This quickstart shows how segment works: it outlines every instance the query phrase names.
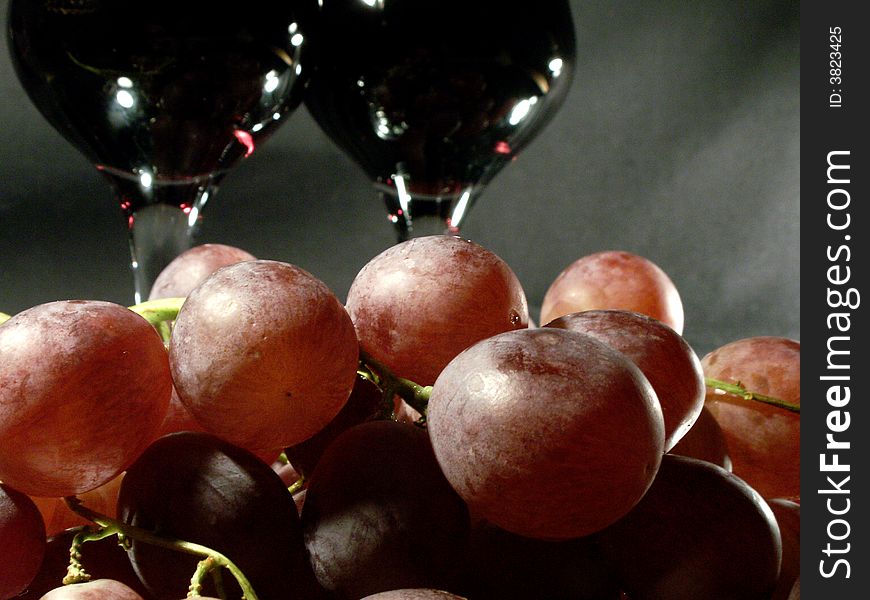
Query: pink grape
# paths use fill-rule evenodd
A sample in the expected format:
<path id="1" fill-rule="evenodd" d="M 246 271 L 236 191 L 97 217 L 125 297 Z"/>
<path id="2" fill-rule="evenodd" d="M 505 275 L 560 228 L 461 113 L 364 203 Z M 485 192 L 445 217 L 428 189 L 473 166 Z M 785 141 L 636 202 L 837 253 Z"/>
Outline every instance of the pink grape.
<path id="1" fill-rule="evenodd" d="M 362 600 L 464 600 L 464 599 L 451 593 L 443 591 L 430 589 L 401 589 L 382 592 L 367 596 Z"/>
<path id="2" fill-rule="evenodd" d="M 550 322 L 547 326 L 572 330 L 592 336 L 624 354 L 637 365 L 650 382 L 661 404 L 665 425 L 665 451 L 669 451 L 690 429 L 704 406 L 706 388 L 699 358 L 687 342 L 674 330 L 660 321 L 633 311 L 617 310 L 590 310 L 562 316 Z"/>
<path id="3" fill-rule="evenodd" d="M 546 324 L 554 319 L 567 314 L 595 309 L 621 309 L 642 313 L 663 322 L 678 333 L 682 333 L 684 322 L 684 312 L 681 298 L 674 283 L 662 269 L 647 258 L 623 251 L 604 251 L 582 257 L 565 268 L 552 283 L 545 294 L 541 311 L 541 323 Z"/>
<path id="4" fill-rule="evenodd" d="M 394 373 L 423 385 L 431 385 L 439 373 L 454 356 L 477 341 L 505 331 L 528 327 L 528 307 L 524 292 L 515 274 L 501 258 L 475 243 L 452 236 L 442 235 L 412 239 L 389 248 L 368 262 L 358 273 L 349 290 L 346 304 L 357 331 L 361 346 L 370 356 L 390 368 Z"/>
<path id="5" fill-rule="evenodd" d="M 149 295 L 149 300 L 174 297 L 185 297 L 214 271 L 221 267 L 247 260 L 255 260 L 254 256 L 245 250 L 224 244 L 202 244 L 191 248 L 176 257 L 163 269 L 155 280 Z"/>
<path id="6" fill-rule="evenodd" d="M 0 541 L 2 541 L 4 554 L 0 571 L 0 598 L 6 599 L 17 595 L 27 587 L 38 573 L 46 550 L 46 532 L 42 517 L 36 506 L 30 498 L 0 482 Z"/>
<path id="7" fill-rule="evenodd" d="M 115 580 L 107 579 L 100 579 L 87 582 L 61 586 L 50 591 L 43 596 L 41 600 L 143 600 L 142 596 L 126 585 Z"/>
<path id="8" fill-rule="evenodd" d="M 782 560 L 780 574 L 772 600 L 788 600 L 790 592 L 798 579 L 800 574 L 800 504 L 786 499 L 770 499 L 768 503 L 776 518 L 780 531 L 782 543 Z"/>
<path id="9" fill-rule="evenodd" d="M 428 408 L 428 427 L 437 459 L 448 480 L 468 504 L 471 512 L 514 534 L 547 539 L 575 538 L 600 530 L 624 515 L 641 498 L 653 480 L 663 452 L 664 428 L 661 408 L 647 379 L 627 357 L 590 336 L 560 329 L 543 328 L 507 332 L 479 342 L 456 357 L 439 376 L 432 391 Z"/>
<path id="10" fill-rule="evenodd" d="M 123 306 L 101 301 L 59 301 L 28 308 L 0 326 L 0 448 L 16 450 L 0 452 L 0 480 L 31 496 L 58 497 L 82 493 L 106 483 L 127 468 L 152 440 L 166 413 L 172 385 L 166 352 L 161 338 L 146 320 Z"/>
<path id="11" fill-rule="evenodd" d="M 728 393 L 720 393 L 711 389 L 707 394 L 706 405 L 722 429 L 728 446 L 734 474 L 745 480 L 765 498 L 791 498 L 800 496 L 800 414 Z M 759 336 L 734 341 L 707 354 L 702 360 L 705 376 L 731 384 L 741 384 L 749 391 L 766 395 L 800 406 L 800 343 L 794 340 L 773 336 Z"/>
<path id="12" fill-rule="evenodd" d="M 705 405 L 694 424 L 689 430 L 669 452 L 671 454 L 690 457 L 706 461 L 717 465 L 728 471 L 732 471 L 732 464 L 726 441 L 721 428 Z"/>
<path id="13" fill-rule="evenodd" d="M 262 260 L 242 262 L 219 269 L 188 296 L 176 319 L 170 346 L 170 360 L 175 387 L 185 407 L 207 431 L 256 453 L 297 444 L 321 430 L 338 413 L 348 399 L 356 377 L 359 348 L 352 322 L 342 305 L 324 283 L 300 268 L 286 263 Z"/>

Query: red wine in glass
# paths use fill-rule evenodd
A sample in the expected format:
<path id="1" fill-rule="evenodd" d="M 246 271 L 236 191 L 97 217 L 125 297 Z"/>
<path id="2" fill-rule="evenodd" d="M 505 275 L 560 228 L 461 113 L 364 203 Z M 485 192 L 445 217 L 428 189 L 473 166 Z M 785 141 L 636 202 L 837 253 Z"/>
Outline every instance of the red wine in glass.
<path id="1" fill-rule="evenodd" d="M 151 0 L 144 2 L 109 0 L 11 0 L 8 21 L 9 46 L 16 72 L 29 97 L 47 120 L 97 167 L 113 186 L 129 228 L 136 301 L 145 300 L 154 278 L 168 261 L 190 245 L 204 206 L 227 171 L 261 145 L 301 102 L 301 95 L 311 67 L 311 21 L 317 9 L 315 0 L 248 0 L 244 3 L 197 0 Z"/>
<path id="2" fill-rule="evenodd" d="M 533 3 L 512 3 L 495 0 L 322 0 L 317 41 L 319 58 L 305 98 L 306 106 L 325 133 L 366 172 L 386 201 L 389 218 L 396 226 L 399 239 L 446 231 L 455 233 L 483 187 L 541 131 L 562 104 L 570 87 L 575 51 L 574 27 L 568 0 L 539 0 Z"/>

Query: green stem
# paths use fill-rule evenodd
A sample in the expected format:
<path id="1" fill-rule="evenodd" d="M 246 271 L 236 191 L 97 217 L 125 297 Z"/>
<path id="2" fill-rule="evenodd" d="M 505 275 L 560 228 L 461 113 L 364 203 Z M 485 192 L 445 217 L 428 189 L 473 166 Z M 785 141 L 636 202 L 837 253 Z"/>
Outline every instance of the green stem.
<path id="1" fill-rule="evenodd" d="M 705 382 L 707 387 L 720 390 L 735 395 L 739 396 L 747 400 L 760 402 L 781 408 L 796 413 L 800 413 L 800 406 L 774 397 L 747 390 L 742 384 L 738 383 L 734 384 L 710 378 L 705 378 Z"/>
<path id="2" fill-rule="evenodd" d="M 171 335 L 171 324 L 177 317 L 179 311 L 185 299 L 181 297 L 173 297 L 146 301 L 129 307 L 129 309 L 146 319 L 160 334 L 165 343 L 168 343 Z"/>
<path id="3" fill-rule="evenodd" d="M 305 476 L 300 476 L 293 484 L 288 487 L 288 490 L 292 496 L 299 492 L 304 488 L 306 481 Z"/>
<path id="4" fill-rule="evenodd" d="M 1 324 L 12 317 L 11 316 L 5 313 L 1 312 L 0 313 L 0 324 Z"/>
<path id="5" fill-rule="evenodd" d="M 245 600 L 259 600 L 248 580 L 239 568 L 224 555 L 203 545 L 190 542 L 163 537 L 141 528 L 124 523 L 91 510 L 83 505 L 76 496 L 65 497 L 66 505 L 75 513 L 99 525 L 103 530 L 98 533 L 104 537 L 114 534 L 145 543 L 210 559 L 213 568 L 220 567 L 226 568 L 235 578 L 243 593 Z M 201 569 L 198 565 L 197 572 L 191 580 L 191 590 L 197 585 L 201 585 L 202 580 L 212 569 Z"/>
<path id="6" fill-rule="evenodd" d="M 396 376 L 390 369 L 365 352 L 360 350 L 360 360 L 376 378 L 375 383 L 391 398 L 393 394 L 398 395 L 425 418 L 429 399 L 432 391 L 432 386 L 422 386 L 410 380 Z"/>

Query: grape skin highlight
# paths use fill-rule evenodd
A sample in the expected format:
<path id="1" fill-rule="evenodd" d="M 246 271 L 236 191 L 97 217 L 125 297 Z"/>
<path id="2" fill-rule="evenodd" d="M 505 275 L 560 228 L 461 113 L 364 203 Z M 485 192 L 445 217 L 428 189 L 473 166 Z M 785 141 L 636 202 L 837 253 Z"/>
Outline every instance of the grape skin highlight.
<path id="1" fill-rule="evenodd" d="M 483 341 L 460 354 L 445 368 L 434 385 L 428 408 L 429 432 L 438 461 L 448 479 L 475 514 L 514 534 L 547 539 L 566 539 L 587 535 L 605 527 L 626 513 L 642 497 L 656 473 L 663 452 L 664 428 L 661 408 L 647 379 L 625 356 L 592 337 L 566 330 L 544 328 L 503 333 Z"/>

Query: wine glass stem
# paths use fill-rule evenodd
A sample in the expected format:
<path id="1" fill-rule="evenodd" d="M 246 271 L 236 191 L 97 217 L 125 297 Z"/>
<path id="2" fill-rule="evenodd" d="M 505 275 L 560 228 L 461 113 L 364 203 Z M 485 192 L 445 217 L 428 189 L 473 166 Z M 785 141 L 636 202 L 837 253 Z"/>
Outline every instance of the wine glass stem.
<path id="1" fill-rule="evenodd" d="M 129 241 L 131 257 L 131 265 L 134 281 L 134 302 L 138 303 L 147 299 L 154 281 L 164 267 L 179 254 L 191 247 L 197 217 L 176 206 L 159 203 L 144 206 L 135 211 L 128 219 L 129 227 Z"/>

